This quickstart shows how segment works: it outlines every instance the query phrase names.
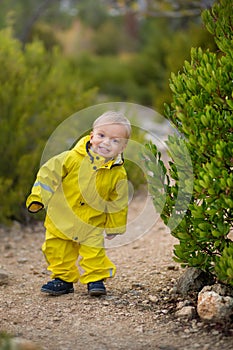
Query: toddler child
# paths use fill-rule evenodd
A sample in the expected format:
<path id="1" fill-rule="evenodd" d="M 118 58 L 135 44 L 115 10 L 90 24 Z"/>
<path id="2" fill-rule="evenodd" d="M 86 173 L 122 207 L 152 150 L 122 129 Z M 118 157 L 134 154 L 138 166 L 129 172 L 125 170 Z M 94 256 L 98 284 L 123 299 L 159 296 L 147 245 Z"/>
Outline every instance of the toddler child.
<path id="1" fill-rule="evenodd" d="M 125 232 L 126 226 L 128 203 L 128 189 L 126 172 L 124 168 L 124 162 L 122 153 L 126 146 L 131 133 L 130 123 L 126 117 L 118 112 L 108 111 L 96 119 L 90 135 L 84 137 L 71 149 L 53 157 L 41 166 L 36 179 L 26 203 L 29 212 L 34 213 L 46 208 L 45 229 L 46 227 L 45 240 L 42 246 L 42 250 L 48 263 L 48 269 L 51 273 L 51 280 L 42 286 L 41 291 L 53 295 L 60 295 L 74 292 L 73 284 L 79 280 L 82 284 L 87 284 L 88 292 L 91 296 L 106 295 L 105 279 L 115 276 L 116 267 L 106 254 L 104 246 L 104 231 L 107 239 L 112 239 L 117 235 Z"/>

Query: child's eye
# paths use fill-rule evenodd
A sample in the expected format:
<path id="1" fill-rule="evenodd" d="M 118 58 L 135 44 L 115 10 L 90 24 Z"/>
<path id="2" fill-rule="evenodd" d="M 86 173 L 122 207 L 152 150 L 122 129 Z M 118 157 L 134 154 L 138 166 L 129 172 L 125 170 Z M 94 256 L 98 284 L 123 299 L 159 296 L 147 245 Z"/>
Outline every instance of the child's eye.
<path id="1" fill-rule="evenodd" d="M 99 133 L 98 136 L 102 138 L 104 137 L 104 134 L 103 133 Z"/>
<path id="2" fill-rule="evenodd" d="M 117 144 L 119 143 L 119 140 L 117 139 L 113 139 L 113 142 Z"/>

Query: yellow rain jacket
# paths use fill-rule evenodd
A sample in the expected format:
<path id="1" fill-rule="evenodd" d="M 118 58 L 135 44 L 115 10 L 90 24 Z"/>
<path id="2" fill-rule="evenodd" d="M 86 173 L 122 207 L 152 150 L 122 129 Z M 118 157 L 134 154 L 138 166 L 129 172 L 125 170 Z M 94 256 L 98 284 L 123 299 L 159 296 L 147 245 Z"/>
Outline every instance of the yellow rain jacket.
<path id="1" fill-rule="evenodd" d="M 46 229 L 58 237 L 64 235 L 70 239 L 86 245 L 96 246 L 98 240 L 97 236 L 105 230 L 106 234 L 119 234 L 124 233 L 126 229 L 128 194 L 128 189 L 126 173 L 123 164 L 123 160 L 121 156 L 115 159 L 106 162 L 104 158 L 90 150 L 90 136 L 86 136 L 80 140 L 72 150 L 66 151 L 52 158 L 41 167 L 38 173 L 30 195 L 27 199 L 26 206 L 30 212 L 36 212 L 43 208 L 47 210 L 45 222 Z"/>

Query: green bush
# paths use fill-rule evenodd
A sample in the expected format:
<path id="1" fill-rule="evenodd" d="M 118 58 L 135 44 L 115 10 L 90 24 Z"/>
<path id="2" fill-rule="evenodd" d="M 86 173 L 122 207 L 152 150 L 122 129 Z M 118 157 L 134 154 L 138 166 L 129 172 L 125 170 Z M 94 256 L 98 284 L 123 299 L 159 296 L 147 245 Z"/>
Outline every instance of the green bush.
<path id="1" fill-rule="evenodd" d="M 5 223 L 13 219 L 22 220 L 24 214 L 25 198 L 31 188 L 44 145 L 49 136 L 59 123 L 76 111 L 81 109 L 92 103 L 95 93 L 95 89 L 83 90 L 82 83 L 76 71 L 72 69 L 72 65 L 62 57 L 58 49 L 47 52 L 44 47 L 38 40 L 29 44 L 22 50 L 20 42 L 13 37 L 10 29 L 0 31 L 0 82 L 1 86 L 0 95 L 1 116 L 0 121 L 0 138 L 1 142 L 0 157 L 1 161 L 0 174 L 0 193 L 1 197 L 0 212 L 0 223 Z"/>
<path id="2" fill-rule="evenodd" d="M 166 106 L 165 110 L 166 116 L 175 126 L 181 136 L 173 135 L 168 138 L 167 145 L 172 159 L 167 168 L 161 159 L 161 155 L 153 144 L 147 145 L 151 153 L 146 158 L 151 193 L 154 199 L 154 205 L 159 211 L 162 205 L 161 217 L 171 229 L 171 234 L 178 239 L 179 244 L 174 245 L 174 259 L 183 266 L 193 266 L 212 273 L 218 279 L 222 282 L 233 285 L 233 242 L 228 235 L 232 227 L 233 211 L 233 120 L 232 116 L 233 104 L 233 36 L 232 21 L 233 13 L 231 0 L 221 0 L 213 5 L 212 9 L 204 11 L 202 17 L 207 28 L 213 36 L 219 49 L 218 54 L 199 48 L 192 48 L 191 53 L 191 62 L 185 61 L 183 71 L 176 75 L 172 74 L 170 86 L 173 94 L 173 100 L 170 106 Z"/>

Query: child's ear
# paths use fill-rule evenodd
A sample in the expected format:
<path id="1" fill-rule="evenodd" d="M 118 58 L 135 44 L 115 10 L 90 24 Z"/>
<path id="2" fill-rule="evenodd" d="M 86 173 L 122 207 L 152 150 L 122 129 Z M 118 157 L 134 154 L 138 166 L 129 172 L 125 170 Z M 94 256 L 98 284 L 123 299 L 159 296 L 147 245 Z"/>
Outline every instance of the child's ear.
<path id="1" fill-rule="evenodd" d="M 93 131 L 91 131 L 90 134 L 90 143 L 92 143 L 93 133 Z"/>

